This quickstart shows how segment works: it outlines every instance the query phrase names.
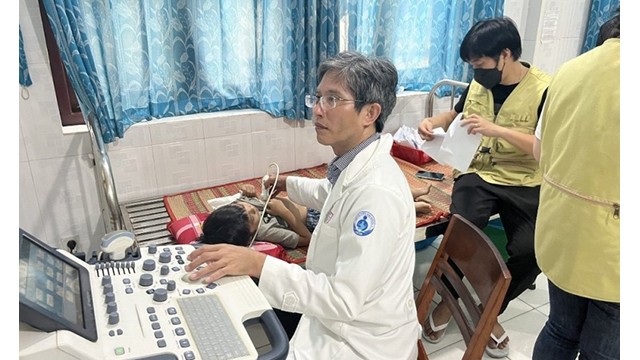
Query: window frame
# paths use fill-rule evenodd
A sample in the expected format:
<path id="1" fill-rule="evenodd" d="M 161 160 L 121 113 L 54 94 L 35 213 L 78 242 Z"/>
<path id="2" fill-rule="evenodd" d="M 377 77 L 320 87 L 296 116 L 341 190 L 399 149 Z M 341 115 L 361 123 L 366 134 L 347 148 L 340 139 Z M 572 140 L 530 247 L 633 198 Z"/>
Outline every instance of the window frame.
<path id="1" fill-rule="evenodd" d="M 42 0 L 38 0 L 48 54 L 48 58 L 54 86 L 57 103 L 61 119 L 61 123 L 63 127 L 68 126 L 85 125 L 85 121 L 77 97 L 65 70 L 53 32 L 43 4 Z"/>

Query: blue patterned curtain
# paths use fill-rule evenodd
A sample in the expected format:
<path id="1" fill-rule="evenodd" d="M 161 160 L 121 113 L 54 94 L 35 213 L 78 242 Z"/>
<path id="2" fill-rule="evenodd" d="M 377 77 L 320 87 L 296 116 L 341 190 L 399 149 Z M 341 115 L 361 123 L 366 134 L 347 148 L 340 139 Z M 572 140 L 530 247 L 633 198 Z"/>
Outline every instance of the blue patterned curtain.
<path id="1" fill-rule="evenodd" d="M 25 87 L 32 85 L 32 81 L 30 77 L 26 55 L 24 51 L 23 40 L 21 29 L 19 27 L 19 84 Z"/>
<path id="2" fill-rule="evenodd" d="M 444 0 L 378 0 L 374 1 L 348 0 L 341 5 L 341 12 L 346 15 L 348 25 L 347 48 L 366 53 L 390 58 L 398 68 L 399 76 L 399 86 L 407 90 L 429 91 L 435 83 L 445 78 L 469 82 L 473 73 L 467 70 L 467 65 L 459 58 L 459 46 L 465 34 L 476 21 L 485 18 L 502 16 L 504 0 L 460 0 L 456 1 Z"/>
<path id="3" fill-rule="evenodd" d="M 589 15 L 587 22 L 584 41 L 581 53 L 587 52 L 595 47 L 596 45 L 600 27 L 608 20 L 614 16 L 616 12 L 620 7 L 620 0 L 592 0 L 591 3 Z"/>
<path id="4" fill-rule="evenodd" d="M 186 114 L 245 108 L 261 109 L 275 116 L 296 119 L 305 118 L 304 95 L 316 86 L 316 67 L 321 60 L 337 52 L 338 24 L 335 11 L 335 1 L 309 0 L 277 1 L 261 0 L 167 0 L 149 1 L 107 0 L 45 0 L 44 4 L 66 68 L 84 114 L 95 113 L 100 125 L 104 143 L 123 137 L 127 128 L 140 121 Z"/>

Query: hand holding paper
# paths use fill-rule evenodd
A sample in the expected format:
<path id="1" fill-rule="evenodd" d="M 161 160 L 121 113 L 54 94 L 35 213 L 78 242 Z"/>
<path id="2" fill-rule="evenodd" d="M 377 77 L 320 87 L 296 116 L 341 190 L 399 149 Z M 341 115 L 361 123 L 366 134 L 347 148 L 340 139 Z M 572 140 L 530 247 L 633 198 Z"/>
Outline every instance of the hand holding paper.
<path id="1" fill-rule="evenodd" d="M 468 134 L 467 129 L 461 127 L 462 114 L 458 114 L 449 127 L 446 133 L 440 128 L 434 130 L 434 139 L 430 141 L 425 141 L 422 145 L 421 149 L 439 163 L 448 165 L 458 170 L 463 172 L 467 170 L 481 141 L 482 134 Z"/>

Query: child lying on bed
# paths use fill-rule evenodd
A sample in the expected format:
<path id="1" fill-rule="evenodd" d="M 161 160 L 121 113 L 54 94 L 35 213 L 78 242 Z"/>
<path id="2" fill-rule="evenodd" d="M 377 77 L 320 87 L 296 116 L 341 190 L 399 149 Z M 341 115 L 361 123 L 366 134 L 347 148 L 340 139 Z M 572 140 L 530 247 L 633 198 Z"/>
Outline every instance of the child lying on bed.
<path id="1" fill-rule="evenodd" d="M 248 246 L 257 230 L 256 239 L 282 245 L 283 247 L 291 249 L 301 246 L 308 246 L 311 237 L 311 233 L 317 224 L 320 213 L 297 204 L 284 197 L 273 197 L 269 202 L 261 226 L 258 226 L 265 202 L 257 197 L 255 186 L 248 184 L 244 184 L 240 186 L 242 196 L 231 204 L 222 206 L 216 209 L 207 217 L 202 226 L 202 234 L 199 241 L 206 244 L 228 243 L 243 246 Z M 417 214 L 425 214 L 430 213 L 432 209 L 427 197 L 431 186 L 418 189 L 411 189 Z"/>
<path id="2" fill-rule="evenodd" d="M 281 245 L 286 248 L 291 249 L 302 246 L 307 246 L 319 217 L 319 212 L 294 203 L 285 197 L 272 197 L 269 202 L 260 226 L 258 226 L 265 202 L 257 197 L 255 186 L 248 184 L 240 185 L 242 197 L 230 204 L 219 207 L 210 214 L 202 225 L 202 234 L 199 241 L 206 244 L 228 243 L 243 246 L 248 246 L 257 230 L 256 240 L 265 241 Z"/>

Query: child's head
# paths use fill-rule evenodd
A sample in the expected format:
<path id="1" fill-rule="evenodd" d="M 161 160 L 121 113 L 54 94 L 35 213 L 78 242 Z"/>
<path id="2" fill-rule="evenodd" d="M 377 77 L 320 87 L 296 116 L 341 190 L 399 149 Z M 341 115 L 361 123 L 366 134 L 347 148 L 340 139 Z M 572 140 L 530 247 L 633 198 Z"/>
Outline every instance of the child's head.
<path id="1" fill-rule="evenodd" d="M 219 244 L 224 243 L 242 246 L 248 246 L 254 233 L 257 231 L 260 214 L 256 207 L 246 202 L 240 201 L 235 202 L 218 208 L 209 215 L 202 225 L 202 234 L 200 238 L 200 242 L 206 244 Z"/>

